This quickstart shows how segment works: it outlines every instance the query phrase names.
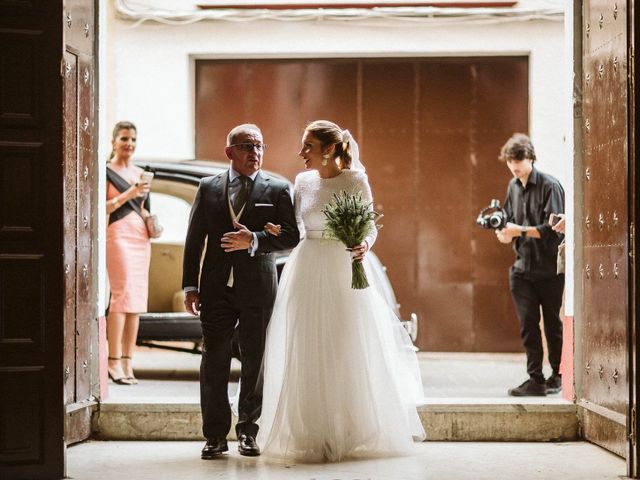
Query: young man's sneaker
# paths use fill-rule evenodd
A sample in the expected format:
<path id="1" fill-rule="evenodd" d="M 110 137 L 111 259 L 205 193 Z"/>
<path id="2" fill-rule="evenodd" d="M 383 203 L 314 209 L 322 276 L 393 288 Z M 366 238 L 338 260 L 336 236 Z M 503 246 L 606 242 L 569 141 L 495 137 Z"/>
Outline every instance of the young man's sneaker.
<path id="1" fill-rule="evenodd" d="M 546 391 L 547 394 L 552 394 L 559 393 L 562 389 L 562 379 L 561 375 L 554 374 L 545 381 Z"/>
<path id="2" fill-rule="evenodd" d="M 546 396 L 546 386 L 544 382 L 540 383 L 530 378 L 524 382 L 519 386 L 508 390 L 508 394 L 511 396 Z"/>

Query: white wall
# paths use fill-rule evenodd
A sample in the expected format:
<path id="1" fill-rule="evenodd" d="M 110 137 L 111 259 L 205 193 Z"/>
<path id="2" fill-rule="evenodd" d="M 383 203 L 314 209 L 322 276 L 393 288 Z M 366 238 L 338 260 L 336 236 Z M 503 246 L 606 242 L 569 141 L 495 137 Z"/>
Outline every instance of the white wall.
<path id="1" fill-rule="evenodd" d="M 565 255 L 565 282 L 564 315 L 574 317 L 574 297 L 575 293 L 574 282 L 574 223 L 574 149 L 574 108 L 573 95 L 574 73 L 573 62 L 574 42 L 573 25 L 574 7 L 573 2 L 567 2 L 567 9 L 565 13 L 565 58 L 572 60 L 565 62 L 564 68 L 563 95 L 564 100 L 563 107 L 564 111 L 565 149 L 564 167 L 565 171 L 565 179 L 563 183 L 565 190 L 565 212 L 567 212 L 565 231 L 565 242 L 566 246 Z"/>
<path id="2" fill-rule="evenodd" d="M 104 212 L 106 207 L 106 172 L 102 159 L 106 158 L 108 145 L 107 136 L 108 123 L 106 112 L 106 86 L 110 80 L 107 74 L 107 65 L 106 58 L 108 31 L 107 10 L 105 5 L 101 2 L 98 8 L 98 55 L 97 67 L 98 89 L 98 109 L 96 113 L 98 128 L 98 165 L 97 169 L 99 178 L 98 187 L 98 212 Z M 98 315 L 102 316 L 106 308 L 106 247 L 104 239 L 106 238 L 106 215 L 99 215 L 98 220 L 98 282 Z"/>
<path id="3" fill-rule="evenodd" d="M 530 55 L 530 132 L 538 153 L 540 168 L 554 174 L 562 181 L 567 177 L 563 164 L 567 153 L 564 148 L 565 122 L 562 106 L 567 100 L 564 88 L 564 30 L 562 21 L 535 21 L 490 25 L 472 25 L 437 27 L 402 23 L 385 26 L 362 26 L 345 22 L 294 22 L 260 21 L 242 23 L 218 21 L 207 21 L 181 26 L 171 26 L 149 23 L 132 27 L 132 22 L 115 19 L 112 37 L 108 41 L 108 125 L 125 118 L 135 122 L 139 129 L 138 157 L 192 158 L 195 152 L 194 125 L 194 81 L 192 69 L 193 58 L 216 58 L 418 56 Z"/>

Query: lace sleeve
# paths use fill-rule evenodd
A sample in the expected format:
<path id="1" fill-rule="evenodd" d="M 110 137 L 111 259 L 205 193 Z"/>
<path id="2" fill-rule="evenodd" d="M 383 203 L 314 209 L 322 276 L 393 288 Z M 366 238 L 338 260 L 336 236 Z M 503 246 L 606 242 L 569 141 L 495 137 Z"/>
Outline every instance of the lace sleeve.
<path id="1" fill-rule="evenodd" d="M 299 230 L 300 236 L 300 240 L 306 237 L 304 223 L 302 218 L 301 209 L 302 186 L 302 182 L 299 175 L 295 178 L 294 189 L 294 207 L 296 222 Z"/>
<path id="2" fill-rule="evenodd" d="M 362 197 L 364 201 L 371 204 L 370 209 L 373 210 L 373 199 L 371 189 L 369 184 L 367 175 L 364 173 L 360 174 L 362 175 L 358 175 L 359 188 L 362 193 Z M 376 241 L 377 235 L 377 228 L 373 219 L 369 224 L 368 232 L 365 239 L 370 249 Z"/>

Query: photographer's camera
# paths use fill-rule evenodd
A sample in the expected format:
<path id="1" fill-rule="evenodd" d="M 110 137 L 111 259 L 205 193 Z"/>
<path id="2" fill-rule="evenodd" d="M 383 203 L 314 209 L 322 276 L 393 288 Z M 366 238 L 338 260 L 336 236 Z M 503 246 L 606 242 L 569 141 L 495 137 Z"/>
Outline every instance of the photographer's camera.
<path id="1" fill-rule="evenodd" d="M 507 224 L 507 215 L 505 210 L 500 207 L 500 201 L 496 199 L 492 199 L 490 205 L 482 209 L 476 220 L 476 223 L 483 228 L 490 229 L 496 229 L 498 230 L 504 228 Z"/>

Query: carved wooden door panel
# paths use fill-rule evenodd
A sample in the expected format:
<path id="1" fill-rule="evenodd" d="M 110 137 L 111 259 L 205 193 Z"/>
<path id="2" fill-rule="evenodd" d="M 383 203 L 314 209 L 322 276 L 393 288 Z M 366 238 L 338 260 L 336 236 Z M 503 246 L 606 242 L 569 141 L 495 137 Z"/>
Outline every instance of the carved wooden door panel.
<path id="1" fill-rule="evenodd" d="M 92 349 L 96 319 L 96 269 L 94 240 L 96 236 L 96 190 L 93 105 L 94 2 L 66 1 L 37 1 L 0 0 L 0 192 L 0 478 L 58 479 L 65 475 L 65 445 L 87 437 L 90 432 L 90 409 L 92 405 Z"/>
<path id="2" fill-rule="evenodd" d="M 582 171 L 577 173 L 584 196 L 581 218 L 575 219 L 581 229 L 582 243 L 576 247 L 581 249 L 582 265 L 581 280 L 583 296 L 581 319 L 582 362 L 575 369 L 582 369 L 582 388 L 577 391 L 585 438 L 623 456 L 627 456 L 627 422 L 629 402 L 628 349 L 628 287 L 629 271 L 628 242 L 629 235 L 628 180 L 628 61 L 627 11 L 625 2 L 609 0 L 588 0 L 584 2 L 582 39 L 583 51 L 583 89 Z"/>
<path id="3" fill-rule="evenodd" d="M 61 478 L 64 474 L 63 333 L 63 205 L 62 156 L 63 118 L 62 79 L 60 72 L 63 39 L 62 2 L 0 0 L 0 157 L 0 479 L 24 479 Z"/>
<path id="4" fill-rule="evenodd" d="M 97 177 L 95 169 L 94 117 L 94 10 L 92 2 L 69 0 L 65 3 L 64 20 L 65 49 L 63 62 L 65 131 L 64 140 L 64 186 L 65 202 L 64 207 L 65 337 L 64 361 L 66 421 L 65 426 L 65 437 L 67 444 L 86 439 L 90 434 L 90 418 L 92 409 L 96 404 L 92 391 L 98 381 L 96 368 L 92 368 L 93 362 L 98 363 L 97 350 L 97 317 L 96 304 L 97 264 L 95 256 L 94 240 L 97 236 Z"/>
<path id="5" fill-rule="evenodd" d="M 640 43 L 640 11 L 633 1 L 629 9 L 630 40 L 629 59 L 630 64 L 629 85 L 629 111 L 630 154 L 629 158 L 630 166 L 629 173 L 630 195 L 630 216 L 631 220 L 629 253 L 630 261 L 629 295 L 630 309 L 629 329 L 630 333 L 630 345 L 629 362 L 631 374 L 630 396 L 629 435 L 628 475 L 634 478 L 640 478 L 640 443 L 638 442 L 639 420 L 637 413 L 640 402 L 640 390 L 638 386 L 640 382 L 640 334 L 638 322 L 638 312 L 640 312 L 640 297 L 638 293 L 639 277 L 639 246 L 636 240 L 638 225 L 640 225 L 640 187 L 639 183 L 640 163 L 640 144 L 638 140 L 638 107 L 636 102 L 640 97 L 639 87 L 640 83 L 636 81 L 634 72 L 638 72 L 638 61 L 634 53 Z"/>

